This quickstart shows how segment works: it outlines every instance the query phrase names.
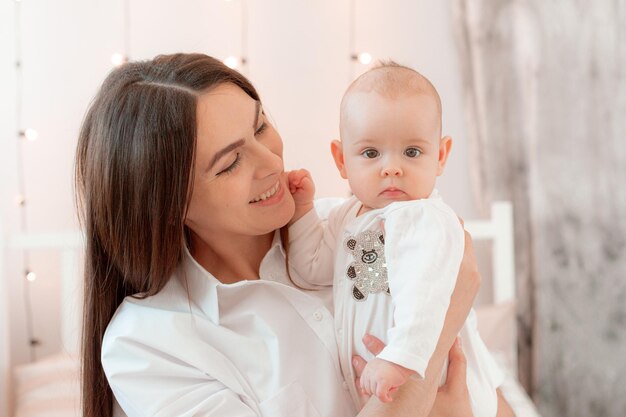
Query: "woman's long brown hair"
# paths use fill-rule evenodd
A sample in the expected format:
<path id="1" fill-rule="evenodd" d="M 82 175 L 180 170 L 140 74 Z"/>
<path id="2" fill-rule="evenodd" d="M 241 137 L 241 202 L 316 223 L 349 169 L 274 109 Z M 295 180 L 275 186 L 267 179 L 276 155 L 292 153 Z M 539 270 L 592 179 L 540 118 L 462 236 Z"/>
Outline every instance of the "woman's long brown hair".
<path id="1" fill-rule="evenodd" d="M 196 140 L 196 102 L 200 94 L 221 83 L 234 83 L 255 100 L 259 99 L 257 92 L 248 80 L 216 59 L 200 54 L 177 54 L 157 57 L 149 61 L 125 64 L 109 74 L 88 110 L 80 132 L 77 149 L 75 175 L 77 200 L 86 246 L 84 272 L 85 281 L 82 341 L 82 410 L 85 417 L 112 417 L 113 396 L 100 361 L 102 341 L 107 325 L 125 296 L 145 297 L 156 294 L 163 288 L 182 256 L 186 233 L 184 221 L 192 184 L 192 172 Z"/>

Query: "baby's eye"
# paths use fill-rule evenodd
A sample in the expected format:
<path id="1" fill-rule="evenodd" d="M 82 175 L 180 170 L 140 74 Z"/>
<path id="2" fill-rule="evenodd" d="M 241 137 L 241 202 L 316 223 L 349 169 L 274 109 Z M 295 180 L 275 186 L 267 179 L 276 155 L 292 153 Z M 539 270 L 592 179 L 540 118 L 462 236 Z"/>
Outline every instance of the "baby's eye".
<path id="1" fill-rule="evenodd" d="M 404 153 L 405 155 L 411 158 L 414 158 L 420 155 L 421 153 L 421 152 L 418 148 L 412 147 L 408 148 L 404 151 Z"/>
<path id="2" fill-rule="evenodd" d="M 365 149 L 367 150 L 363 151 L 361 155 L 362 155 L 366 158 L 370 159 L 377 158 L 375 157 L 379 156 L 379 152 L 377 150 L 373 149 Z"/>

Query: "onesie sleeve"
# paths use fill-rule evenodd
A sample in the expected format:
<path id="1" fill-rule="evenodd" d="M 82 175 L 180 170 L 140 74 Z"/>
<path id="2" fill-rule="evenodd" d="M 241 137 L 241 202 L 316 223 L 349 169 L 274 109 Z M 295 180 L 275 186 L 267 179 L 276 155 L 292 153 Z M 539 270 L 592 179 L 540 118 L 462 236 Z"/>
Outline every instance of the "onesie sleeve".
<path id="1" fill-rule="evenodd" d="M 298 285 L 307 288 L 315 288 L 315 286 L 330 286 L 333 282 L 334 256 L 335 248 L 337 213 L 338 207 L 331 210 L 328 219 L 321 219 L 315 207 L 289 227 L 288 261 L 291 278 Z"/>
<path id="2" fill-rule="evenodd" d="M 428 200 L 421 200 L 405 204 L 401 204 L 383 213 L 385 246 L 385 252 L 390 293 L 394 307 L 394 325 L 388 332 L 388 344 L 378 357 L 413 370 L 423 377 L 429 361 L 436 347 L 455 285 L 464 250 L 464 233 L 458 219 L 452 210 L 442 203 Z"/>

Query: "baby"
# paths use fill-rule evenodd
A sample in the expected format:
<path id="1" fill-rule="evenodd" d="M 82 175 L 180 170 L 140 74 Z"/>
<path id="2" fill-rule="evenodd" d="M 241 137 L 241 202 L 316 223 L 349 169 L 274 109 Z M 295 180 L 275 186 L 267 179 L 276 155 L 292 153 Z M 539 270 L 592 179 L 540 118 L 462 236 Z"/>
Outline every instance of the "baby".
<path id="1" fill-rule="evenodd" d="M 456 215 L 441 199 L 434 187 L 437 176 L 442 174 L 452 146 L 451 137 L 441 137 L 441 103 L 437 91 L 427 79 L 412 69 L 393 63 L 378 66 L 362 75 L 350 85 L 342 100 L 340 118 L 340 140 L 332 141 L 331 152 L 341 176 L 348 181 L 354 196 L 330 212 L 327 222 L 320 220 L 313 205 L 314 183 L 306 170 L 289 172 L 290 189 L 296 202 L 296 211 L 289 228 L 289 266 L 293 281 L 306 288 L 334 284 L 334 313 L 341 368 L 355 403 L 361 407 L 365 401 L 355 386 L 351 359 L 355 354 L 370 359 L 360 379 L 362 391 L 385 402 L 392 401 L 391 394 L 411 376 L 423 377 L 440 335 L 464 251 L 464 232 Z M 467 359 L 467 380 L 474 416 L 495 416 L 497 407 L 496 390 L 503 377 L 477 333 L 475 315 L 471 312 L 460 334 Z M 385 349 L 373 359 L 360 341 L 366 332 L 375 335 L 386 343 Z"/>

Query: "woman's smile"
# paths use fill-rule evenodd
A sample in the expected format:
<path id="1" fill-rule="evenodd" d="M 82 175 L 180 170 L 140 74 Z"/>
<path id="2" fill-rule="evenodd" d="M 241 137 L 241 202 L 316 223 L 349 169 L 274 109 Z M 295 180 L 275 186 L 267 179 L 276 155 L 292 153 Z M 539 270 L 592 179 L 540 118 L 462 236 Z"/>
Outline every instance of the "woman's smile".
<path id="1" fill-rule="evenodd" d="M 262 200 L 266 200 L 276 194 L 280 186 L 280 182 L 278 180 L 272 187 L 259 195 L 250 201 L 250 203 L 254 203 Z"/>
<path id="2" fill-rule="evenodd" d="M 281 184 L 280 179 L 269 189 L 253 199 L 250 203 L 259 206 L 268 206 L 273 205 L 283 200 L 284 194 L 285 187 Z"/>

